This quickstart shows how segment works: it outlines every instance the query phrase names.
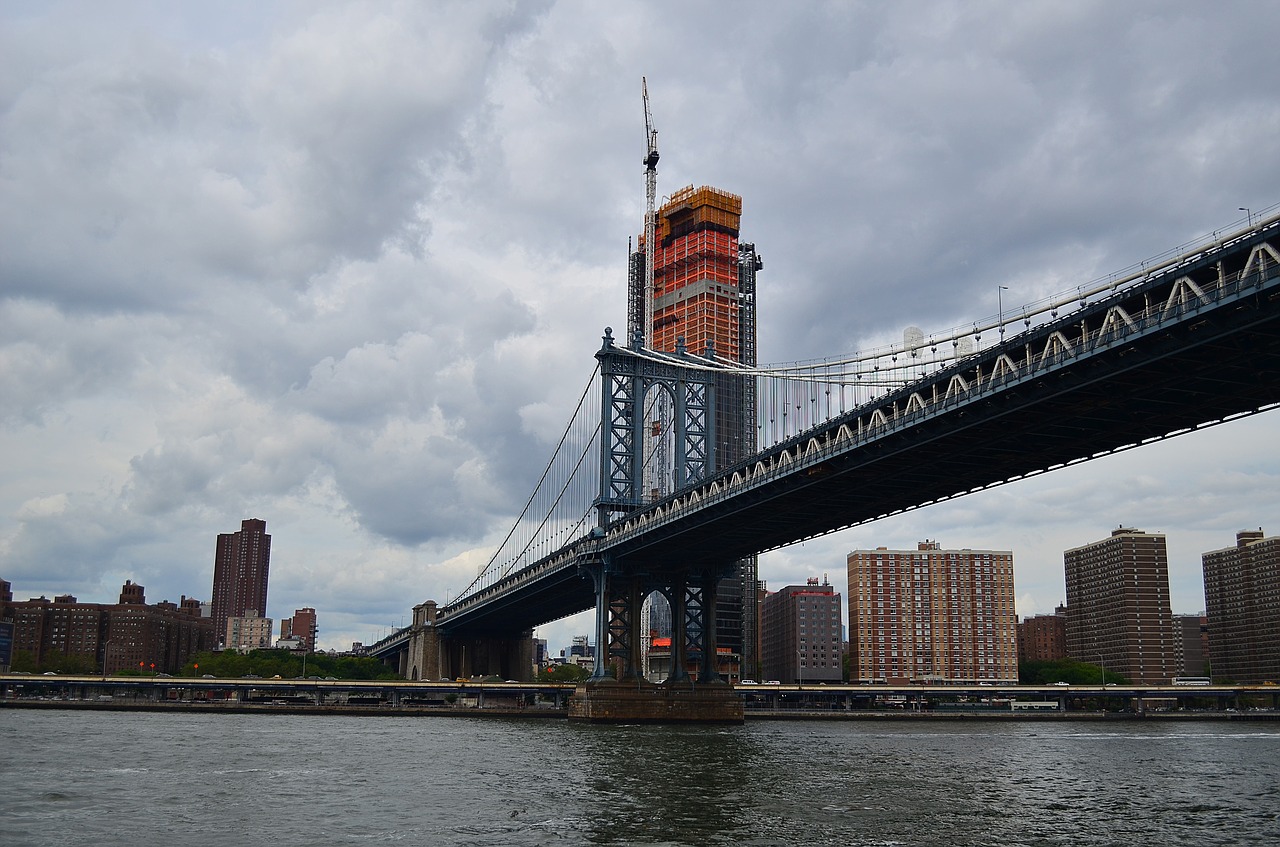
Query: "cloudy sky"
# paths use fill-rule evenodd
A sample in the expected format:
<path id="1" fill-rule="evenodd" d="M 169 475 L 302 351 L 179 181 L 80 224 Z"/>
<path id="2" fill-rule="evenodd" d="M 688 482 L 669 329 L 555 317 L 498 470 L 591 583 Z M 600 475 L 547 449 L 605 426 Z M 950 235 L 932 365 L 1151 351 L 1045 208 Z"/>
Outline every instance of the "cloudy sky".
<path id="1" fill-rule="evenodd" d="M 904 326 L 943 329 L 995 314 L 1001 284 L 1006 309 L 1117 271 L 1280 202 L 1280 100 L 1275 91 L 1280 6 L 1270 2 L 856 3 L 678 2 L 65 3 L 4 1 L 0 7 L 0 568 L 18 598 L 70 593 L 87 602 L 113 602 L 126 578 L 144 584 L 149 602 L 210 597 L 215 536 L 262 517 L 274 539 L 268 616 L 315 606 L 325 649 L 372 641 L 407 619 L 414 603 L 458 592 L 512 522 L 589 374 L 604 326 L 624 327 L 627 242 L 642 228 L 644 132 L 639 80 L 646 75 L 660 138 L 659 195 L 696 182 L 744 196 L 743 236 L 760 249 L 760 361 L 778 362 L 851 352 L 901 338 Z M 1174 611 L 1202 609 L 1201 552 L 1231 545 L 1242 527 L 1280 532 L 1280 417 L 1271 413 L 767 554 L 760 572 L 772 588 L 826 573 L 842 592 L 845 552 L 867 546 L 913 547 L 918 540 L 1015 551 L 1020 614 L 1046 612 L 1063 599 L 1062 550 L 1103 538 L 1118 524 L 1167 533 Z M 555 650 L 590 625 L 579 618 L 542 628 Z"/>

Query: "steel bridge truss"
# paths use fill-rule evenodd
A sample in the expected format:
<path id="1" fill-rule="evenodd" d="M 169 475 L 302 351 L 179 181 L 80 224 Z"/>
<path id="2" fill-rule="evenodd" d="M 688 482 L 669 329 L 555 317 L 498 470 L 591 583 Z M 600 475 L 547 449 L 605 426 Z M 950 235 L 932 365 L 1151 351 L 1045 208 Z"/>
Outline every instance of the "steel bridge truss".
<path id="1" fill-rule="evenodd" d="M 633 336 L 630 351 L 615 347 L 611 329 L 606 329 L 601 350 L 595 356 L 600 361 L 602 393 L 600 497 L 596 501 L 600 527 L 607 528 L 612 513 L 633 511 L 649 500 L 643 489 L 644 454 L 643 449 L 647 403 L 656 400 L 659 391 L 665 393 L 674 405 L 674 481 L 676 489 L 699 482 L 713 472 L 715 459 L 710 440 L 714 429 L 716 372 L 636 356 L 642 342 L 639 335 Z M 687 355 L 682 342 L 678 345 L 676 357 Z"/>

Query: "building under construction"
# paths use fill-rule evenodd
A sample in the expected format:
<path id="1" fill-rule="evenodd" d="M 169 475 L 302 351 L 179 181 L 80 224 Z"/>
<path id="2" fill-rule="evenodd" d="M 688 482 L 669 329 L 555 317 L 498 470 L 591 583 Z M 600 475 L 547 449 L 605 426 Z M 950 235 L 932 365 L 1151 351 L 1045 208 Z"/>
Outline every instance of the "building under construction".
<path id="1" fill-rule="evenodd" d="M 652 322 L 646 326 L 646 246 L 643 234 L 638 249 L 631 255 L 628 297 L 628 335 L 642 334 L 647 348 L 674 353 L 681 344 L 692 354 L 756 366 L 756 274 L 763 266 L 753 244 L 739 242 L 742 197 L 716 188 L 689 186 L 674 193 L 655 214 L 651 302 Z M 722 584 L 717 607 L 717 643 L 742 657 L 743 674 L 757 674 L 759 650 L 757 599 L 757 563 L 754 557 L 741 561 L 737 576 Z M 757 451 L 755 377 L 726 374 L 716 388 L 715 468 L 734 464 Z M 656 416 L 650 426 L 650 435 L 660 437 L 664 422 Z M 657 497 L 668 493 L 655 486 L 651 494 Z"/>

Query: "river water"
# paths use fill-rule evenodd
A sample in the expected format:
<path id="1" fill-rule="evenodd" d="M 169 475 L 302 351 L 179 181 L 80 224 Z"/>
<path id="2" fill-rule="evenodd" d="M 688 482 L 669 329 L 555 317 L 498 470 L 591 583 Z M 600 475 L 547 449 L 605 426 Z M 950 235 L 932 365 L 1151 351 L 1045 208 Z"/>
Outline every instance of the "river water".
<path id="1" fill-rule="evenodd" d="M 1280 845 L 1280 723 L 857 722 L 751 722 L 739 727 L 596 726 L 541 719 L 107 713 L 0 709 L 0 845 L 267 845 L 277 847 L 370 844 L 447 845 L 1001 845 Z"/>

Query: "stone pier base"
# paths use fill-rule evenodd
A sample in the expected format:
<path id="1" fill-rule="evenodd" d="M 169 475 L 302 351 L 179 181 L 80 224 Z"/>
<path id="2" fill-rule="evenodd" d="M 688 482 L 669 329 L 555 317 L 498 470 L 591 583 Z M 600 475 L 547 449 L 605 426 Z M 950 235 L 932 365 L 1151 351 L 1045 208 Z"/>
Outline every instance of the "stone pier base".
<path id="1" fill-rule="evenodd" d="M 605 680 L 579 684 L 570 700 L 568 714 L 570 720 L 604 723 L 743 723 L 743 699 L 726 683 L 694 684 L 688 682 L 654 685 L 656 684 Z"/>

